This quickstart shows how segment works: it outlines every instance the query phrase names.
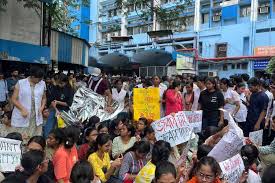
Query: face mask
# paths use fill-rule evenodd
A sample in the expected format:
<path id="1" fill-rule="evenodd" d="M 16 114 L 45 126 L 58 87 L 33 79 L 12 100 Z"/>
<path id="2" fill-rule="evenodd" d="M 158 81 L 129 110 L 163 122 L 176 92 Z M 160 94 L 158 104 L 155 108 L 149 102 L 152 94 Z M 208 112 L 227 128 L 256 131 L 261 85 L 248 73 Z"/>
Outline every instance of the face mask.
<path id="1" fill-rule="evenodd" d="M 93 81 L 97 81 L 101 78 L 97 76 L 98 77 L 93 76 L 92 80 L 93 78 Z"/>

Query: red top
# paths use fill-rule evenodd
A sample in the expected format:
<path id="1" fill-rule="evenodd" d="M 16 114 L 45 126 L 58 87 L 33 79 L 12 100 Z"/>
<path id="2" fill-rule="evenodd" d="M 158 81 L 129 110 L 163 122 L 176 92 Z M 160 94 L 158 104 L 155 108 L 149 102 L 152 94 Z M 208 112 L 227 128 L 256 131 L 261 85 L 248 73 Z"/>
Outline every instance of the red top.
<path id="1" fill-rule="evenodd" d="M 70 149 L 65 149 L 64 146 L 60 146 L 54 154 L 53 157 L 53 162 L 55 178 L 56 180 L 60 180 L 63 179 L 64 181 L 64 183 L 69 183 L 71 171 L 74 165 L 78 160 L 77 150 L 75 146 L 74 146 Z"/>
<path id="2" fill-rule="evenodd" d="M 177 94 L 174 89 L 168 89 L 166 93 L 165 99 L 166 101 L 166 112 L 165 114 L 166 116 L 172 113 L 176 113 L 180 111 L 183 111 L 183 107 L 182 98 L 181 94 L 178 92 Z"/>
<path id="3" fill-rule="evenodd" d="M 90 147 L 91 146 L 87 143 L 86 143 L 82 145 L 81 145 L 78 151 L 78 156 L 79 160 L 85 160 L 87 157 L 87 153 Z"/>

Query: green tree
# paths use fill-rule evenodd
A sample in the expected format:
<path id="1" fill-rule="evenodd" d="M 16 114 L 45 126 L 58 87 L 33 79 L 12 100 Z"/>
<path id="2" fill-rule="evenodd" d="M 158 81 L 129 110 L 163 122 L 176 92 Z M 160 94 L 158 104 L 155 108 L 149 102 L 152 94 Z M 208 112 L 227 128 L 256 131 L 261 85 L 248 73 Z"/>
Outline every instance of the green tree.
<path id="1" fill-rule="evenodd" d="M 161 0 L 116 0 L 116 4 L 118 8 L 127 10 L 124 12 L 127 16 L 129 12 L 129 6 L 133 6 L 134 4 L 135 11 L 136 13 L 142 21 L 146 22 L 151 21 L 153 20 L 155 15 L 155 20 L 165 26 L 168 30 L 169 29 L 173 26 L 173 27 L 177 26 L 174 24 L 186 25 L 186 17 L 182 16 L 186 11 L 188 7 L 192 5 L 194 1 L 190 0 L 186 0 L 183 2 L 179 1 L 175 1 L 173 7 L 171 8 L 165 8 L 161 2 Z M 141 10 L 137 10 L 137 6 L 142 5 L 140 4 L 145 5 L 146 8 L 145 8 Z M 176 24 L 176 20 L 178 21 Z"/>
<path id="2" fill-rule="evenodd" d="M 74 35 L 76 35 L 76 32 L 72 24 L 75 21 L 79 21 L 77 14 L 78 13 L 80 12 L 77 11 L 78 7 L 83 6 L 89 7 L 90 0 L 52 0 L 52 3 L 46 4 L 46 10 L 50 16 L 51 20 L 51 28 Z M 37 12 L 38 16 L 41 16 L 41 2 L 37 0 L 17 0 L 17 2 L 23 3 L 24 8 L 33 8 Z M 0 0 L 0 11 L 5 11 L 5 9 L 8 3 L 8 0 Z M 84 21 L 79 23 L 83 23 L 90 24 L 91 22 L 87 20 Z"/>
<path id="3" fill-rule="evenodd" d="M 266 70 L 269 74 L 275 73 L 275 57 L 272 57 L 269 62 Z"/>

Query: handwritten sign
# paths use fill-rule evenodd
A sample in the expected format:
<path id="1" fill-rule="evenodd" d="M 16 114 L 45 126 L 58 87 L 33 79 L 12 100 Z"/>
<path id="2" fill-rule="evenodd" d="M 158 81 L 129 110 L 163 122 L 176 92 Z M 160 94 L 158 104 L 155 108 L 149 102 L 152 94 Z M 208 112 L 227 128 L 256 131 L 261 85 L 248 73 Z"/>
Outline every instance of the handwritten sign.
<path id="1" fill-rule="evenodd" d="M 263 136 L 263 130 L 257 130 L 259 131 L 250 132 L 249 134 L 249 138 L 254 144 L 258 146 L 262 146 Z"/>
<path id="2" fill-rule="evenodd" d="M 15 171 L 15 167 L 19 165 L 20 165 L 21 157 L 21 150 L 20 145 L 21 147 L 21 141 L 4 138 L 0 138 L 0 171 L 3 172 L 11 172 Z"/>
<path id="3" fill-rule="evenodd" d="M 202 126 L 202 111 L 184 111 L 184 113 L 186 116 L 190 124 L 193 128 L 193 132 L 196 133 L 197 133 L 201 132 Z"/>
<path id="4" fill-rule="evenodd" d="M 152 123 L 151 125 L 155 131 L 155 135 L 157 140 L 163 140 L 170 143 L 171 146 L 173 147 L 177 145 L 185 142 L 189 140 L 192 134 L 193 129 L 185 115 L 184 112 L 180 112 L 175 114 L 175 116 L 169 115 L 159 120 Z"/>
<path id="5" fill-rule="evenodd" d="M 234 183 L 239 183 L 239 180 L 245 168 L 244 165 L 243 161 L 240 155 L 238 154 L 229 159 L 221 162 L 219 164 L 221 169 L 224 176 L 224 178 L 227 182 Z"/>
<path id="6" fill-rule="evenodd" d="M 229 131 L 227 133 L 226 132 L 222 138 L 214 147 L 210 152 L 208 155 L 213 157 L 219 162 L 221 162 L 230 158 L 239 153 L 240 150 L 244 144 L 244 138 L 243 133 L 242 131 L 234 121 L 233 117 L 231 115 L 228 111 L 221 109 L 224 113 L 224 118 L 228 120 Z"/>
<path id="7" fill-rule="evenodd" d="M 160 89 L 158 88 L 146 88 L 148 89 L 142 88 L 134 88 L 133 93 L 133 104 L 134 116 L 134 120 L 138 121 L 137 120 L 141 117 L 144 117 L 151 120 L 155 121 L 160 119 Z"/>

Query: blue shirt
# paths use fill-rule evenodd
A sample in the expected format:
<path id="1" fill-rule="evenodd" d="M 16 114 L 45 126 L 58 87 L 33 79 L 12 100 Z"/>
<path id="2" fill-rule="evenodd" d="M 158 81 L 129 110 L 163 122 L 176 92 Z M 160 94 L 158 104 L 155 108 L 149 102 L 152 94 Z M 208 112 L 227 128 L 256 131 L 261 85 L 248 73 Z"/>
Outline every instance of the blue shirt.
<path id="1" fill-rule="evenodd" d="M 268 96 L 263 91 L 259 91 L 261 92 L 253 93 L 252 94 L 250 98 L 248 109 L 247 120 L 246 120 L 248 124 L 255 125 L 262 111 L 267 111 L 268 104 L 269 100 Z"/>

